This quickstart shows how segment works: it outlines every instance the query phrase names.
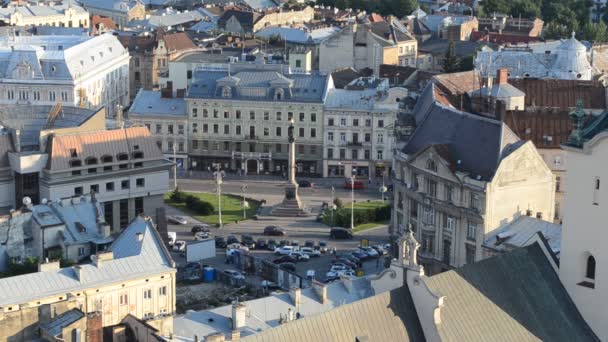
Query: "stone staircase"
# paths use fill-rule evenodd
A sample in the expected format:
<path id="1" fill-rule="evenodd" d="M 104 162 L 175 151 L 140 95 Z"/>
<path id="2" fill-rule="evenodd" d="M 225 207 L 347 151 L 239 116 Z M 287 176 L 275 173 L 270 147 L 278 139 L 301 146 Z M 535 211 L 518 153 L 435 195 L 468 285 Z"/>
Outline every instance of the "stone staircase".
<path id="1" fill-rule="evenodd" d="M 304 217 L 312 215 L 297 199 L 289 200 L 285 199 L 283 202 L 275 206 L 271 211 L 271 216 L 284 217 Z"/>

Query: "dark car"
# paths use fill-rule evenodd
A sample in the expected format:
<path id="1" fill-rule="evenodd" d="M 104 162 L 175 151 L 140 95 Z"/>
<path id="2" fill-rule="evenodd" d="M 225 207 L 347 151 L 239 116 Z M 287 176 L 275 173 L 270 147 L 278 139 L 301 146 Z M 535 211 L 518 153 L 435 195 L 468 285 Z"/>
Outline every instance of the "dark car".
<path id="1" fill-rule="evenodd" d="M 314 185 L 315 184 L 307 180 L 301 180 L 299 181 L 298 182 L 298 187 L 303 188 L 313 187 Z"/>
<path id="2" fill-rule="evenodd" d="M 366 252 L 362 251 L 358 250 L 360 251 L 356 251 L 352 252 L 352 255 L 356 257 L 362 261 L 369 259 L 370 257 Z"/>
<path id="3" fill-rule="evenodd" d="M 267 249 L 273 251 L 278 247 L 277 243 L 276 241 L 271 239 L 272 240 L 268 240 Z"/>
<path id="4" fill-rule="evenodd" d="M 194 225 L 191 230 L 191 233 L 194 235 L 198 233 L 210 233 L 209 226 L 205 225 Z"/>
<path id="5" fill-rule="evenodd" d="M 267 249 L 268 245 L 268 241 L 267 243 L 266 239 L 260 238 L 256 241 L 256 248 L 259 249 Z"/>
<path id="6" fill-rule="evenodd" d="M 256 244 L 255 245 L 255 241 L 251 235 L 243 235 L 241 238 L 241 244 L 251 249 L 255 248 Z"/>
<path id="7" fill-rule="evenodd" d="M 298 247 L 299 245 L 299 241 L 297 240 L 292 240 L 291 242 L 291 246 Z"/>
<path id="8" fill-rule="evenodd" d="M 281 269 L 293 272 L 296 272 L 296 266 L 294 263 L 288 262 L 283 263 L 279 264 L 279 268 L 281 268 Z"/>
<path id="9" fill-rule="evenodd" d="M 226 240 L 222 237 L 216 237 L 215 240 L 215 247 L 218 248 L 226 248 L 227 244 Z"/>
<path id="10" fill-rule="evenodd" d="M 330 232 L 330 238 L 335 239 L 352 239 L 353 235 L 351 231 L 347 229 L 341 228 L 332 228 Z"/>
<path id="11" fill-rule="evenodd" d="M 237 237 L 233 235 L 229 235 L 227 238 L 227 243 L 228 245 L 235 244 L 240 244 L 240 243 Z"/>
<path id="12" fill-rule="evenodd" d="M 278 264 L 279 264 L 287 262 L 291 263 L 295 263 L 298 261 L 296 257 L 289 255 L 285 255 L 273 260 L 273 263 Z"/>
<path id="13" fill-rule="evenodd" d="M 361 260 L 353 255 L 349 253 L 345 253 L 345 254 L 338 255 L 338 258 L 341 258 L 346 259 L 356 264 L 360 264 L 361 262 Z"/>
<path id="14" fill-rule="evenodd" d="M 279 244 L 280 247 L 286 246 L 290 246 L 291 244 L 289 240 L 281 240 Z"/>
<path id="15" fill-rule="evenodd" d="M 358 268 L 358 264 L 355 263 L 346 258 L 339 258 L 338 261 L 341 262 L 352 269 L 354 269 Z"/>
<path id="16" fill-rule="evenodd" d="M 285 231 L 281 228 L 276 226 L 266 226 L 264 230 L 264 235 L 269 236 L 285 236 L 287 235 Z"/>
<path id="17" fill-rule="evenodd" d="M 379 256 L 382 256 L 386 254 L 388 252 L 381 246 L 371 246 L 371 248 L 372 248 L 378 252 Z"/>
<path id="18" fill-rule="evenodd" d="M 305 247 L 314 248 L 314 241 L 312 240 L 306 240 L 305 243 L 304 247 L 305 245 Z"/>

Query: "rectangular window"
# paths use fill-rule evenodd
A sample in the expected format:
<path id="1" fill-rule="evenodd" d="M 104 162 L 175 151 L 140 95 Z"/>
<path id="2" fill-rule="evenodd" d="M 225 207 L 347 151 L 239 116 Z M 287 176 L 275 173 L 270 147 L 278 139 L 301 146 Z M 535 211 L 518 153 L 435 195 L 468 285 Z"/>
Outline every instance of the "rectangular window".
<path id="1" fill-rule="evenodd" d="M 109 182 L 105 184 L 106 191 L 114 191 L 114 182 Z"/>
<path id="2" fill-rule="evenodd" d="M 192 117 L 197 117 L 198 113 L 198 109 L 196 108 L 192 108 Z"/>
<path id="3" fill-rule="evenodd" d="M 218 134 L 219 132 L 219 126 L 218 124 L 214 124 L 213 127 L 213 132 L 214 134 Z"/>
<path id="4" fill-rule="evenodd" d="M 239 120 L 241 119 L 241 110 L 236 110 L 235 115 L 236 119 Z"/>
<path id="5" fill-rule="evenodd" d="M 365 160 L 369 160 L 370 158 L 370 150 L 364 150 L 364 158 Z"/>
<path id="6" fill-rule="evenodd" d="M 208 133 L 208 124 L 203 124 L 203 133 Z"/>
<path id="7" fill-rule="evenodd" d="M 145 179 L 143 178 L 137 178 L 136 181 L 136 187 L 144 187 L 145 185 Z"/>
<path id="8" fill-rule="evenodd" d="M 224 134 L 226 135 L 230 134 L 230 126 L 228 125 L 224 125 Z"/>
<path id="9" fill-rule="evenodd" d="M 111 202 L 105 202 L 104 205 L 104 221 L 111 226 L 112 229 L 113 227 L 113 203 Z"/>
<path id="10" fill-rule="evenodd" d="M 269 113 L 270 112 L 266 111 L 264 113 L 264 120 L 267 121 L 269 120 Z"/>
<path id="11" fill-rule="evenodd" d="M 305 129 L 302 127 L 300 127 L 299 130 L 299 137 L 304 137 L 305 135 Z"/>
<path id="12" fill-rule="evenodd" d="M 184 144 L 183 142 L 179 142 L 178 145 L 178 150 L 179 152 L 183 152 L 184 150 Z"/>
<path id="13" fill-rule="evenodd" d="M 160 134 L 162 133 L 162 124 L 156 124 L 156 129 L 155 133 Z"/>
<path id="14" fill-rule="evenodd" d="M 122 305 L 128 305 L 128 295 L 125 293 L 121 294 L 120 295 L 119 304 Z"/>
<path id="15" fill-rule="evenodd" d="M 129 180 L 124 180 L 122 181 L 121 182 L 121 189 L 126 190 L 124 189 L 129 189 Z"/>
<path id="16" fill-rule="evenodd" d="M 446 231 L 453 232 L 455 228 L 456 223 L 456 219 L 453 217 L 449 215 L 445 214 L 443 214 L 444 222 L 443 227 L 444 227 Z"/>
<path id="17" fill-rule="evenodd" d="M 265 136 L 269 136 L 269 129 L 268 127 L 264 127 L 263 131 L 263 135 Z"/>
<path id="18" fill-rule="evenodd" d="M 74 193 L 77 197 L 78 196 L 83 194 L 83 187 L 81 186 L 77 187 L 75 187 L 74 189 Z"/>
<path id="19" fill-rule="evenodd" d="M 135 215 L 138 215 L 143 213 L 144 211 L 144 198 L 142 197 L 138 197 L 134 199 L 135 207 Z"/>
<path id="20" fill-rule="evenodd" d="M 334 126 L 334 119 L 332 118 L 328 118 L 328 126 Z"/>
<path id="21" fill-rule="evenodd" d="M 162 296 L 166 296 L 167 294 L 167 287 L 165 286 L 163 286 L 159 288 L 159 295 Z"/>
<path id="22" fill-rule="evenodd" d="M 293 118 L 293 112 L 288 112 L 288 121 L 291 121 Z"/>
<path id="23" fill-rule="evenodd" d="M 305 146 L 303 145 L 298 145 L 298 153 L 300 154 L 304 154 L 305 152 Z"/>
<path id="24" fill-rule="evenodd" d="M 152 298 L 151 294 L 151 292 L 152 294 L 151 289 L 145 289 L 143 292 L 143 297 L 148 300 Z"/>
<path id="25" fill-rule="evenodd" d="M 424 206 L 423 215 L 423 223 L 427 224 L 428 225 L 435 225 L 435 210 L 430 206 Z"/>
<path id="26" fill-rule="evenodd" d="M 280 137 L 282 132 L 281 131 L 281 127 L 276 127 L 276 136 L 279 137 Z"/>
<path id="27" fill-rule="evenodd" d="M 466 264 L 471 264 L 475 262 L 475 258 L 476 250 L 475 246 L 469 244 L 465 244 L 465 258 Z"/>
<path id="28" fill-rule="evenodd" d="M 218 113 L 219 113 L 217 109 L 213 109 L 213 118 L 218 118 Z"/>
<path id="29" fill-rule="evenodd" d="M 226 141 L 224 142 L 223 143 L 223 147 L 224 151 L 230 151 L 230 142 Z"/>
<path id="30" fill-rule="evenodd" d="M 365 133 L 364 140 L 366 142 L 371 142 L 371 133 Z"/>
<path id="31" fill-rule="evenodd" d="M 353 119 L 353 126 L 358 127 L 359 125 L 359 119 Z"/>
<path id="32" fill-rule="evenodd" d="M 371 121 L 372 123 L 371 119 L 366 119 L 365 122 L 365 126 L 367 127 L 371 127 Z"/>
<path id="33" fill-rule="evenodd" d="M 239 151 L 240 153 L 242 146 L 241 142 L 236 142 L 235 145 L 235 149 L 238 153 Z"/>
<path id="34" fill-rule="evenodd" d="M 315 138 L 316 136 L 316 128 L 311 128 L 310 131 L 310 136 L 311 138 Z"/>
<path id="35" fill-rule="evenodd" d="M 98 184 L 94 184 L 90 186 L 90 189 L 92 192 L 99 193 L 99 186 Z"/>
<path id="36" fill-rule="evenodd" d="M 315 154 L 317 153 L 317 147 L 312 145 L 310 147 L 310 154 L 314 155 Z"/>
<path id="37" fill-rule="evenodd" d="M 429 196 L 434 198 L 437 197 L 437 182 L 433 180 L 429 179 L 427 179 L 426 182 L 426 192 Z"/>
<path id="38" fill-rule="evenodd" d="M 209 141 L 207 140 L 203 140 L 202 143 L 202 149 L 204 150 L 208 150 L 209 148 Z"/>
<path id="39" fill-rule="evenodd" d="M 446 185 L 445 188 L 445 200 L 448 202 L 453 203 L 454 197 L 454 191 L 452 186 Z"/>
<path id="40" fill-rule="evenodd" d="M 410 199 L 410 217 L 416 219 L 418 218 L 418 202 L 412 199 Z"/>
<path id="41" fill-rule="evenodd" d="M 342 143 L 346 142 L 346 133 L 342 132 L 340 134 L 340 142 L 344 142 Z"/>
<path id="42" fill-rule="evenodd" d="M 208 109 L 204 108 L 203 111 L 203 117 L 206 118 L 208 117 Z"/>
<path id="43" fill-rule="evenodd" d="M 280 112 L 276 112 L 276 119 L 277 121 L 281 121 L 282 119 L 282 113 Z"/>
<path id="44" fill-rule="evenodd" d="M 193 140 L 191 141 L 192 149 L 196 150 L 197 148 L 198 150 L 199 145 L 198 144 L 198 140 Z"/>
<path id="45" fill-rule="evenodd" d="M 328 148 L 327 151 L 327 159 L 333 159 L 333 152 L 334 152 L 332 148 Z"/>
<path id="46" fill-rule="evenodd" d="M 340 125 L 342 126 L 346 126 L 347 122 L 346 118 L 341 118 L 340 121 Z"/>
<path id="47" fill-rule="evenodd" d="M 174 125 L 170 124 L 166 127 L 168 128 L 168 133 L 170 134 L 174 134 L 174 131 L 173 126 Z"/>
<path id="48" fill-rule="evenodd" d="M 237 135 L 241 135 L 241 126 L 239 125 L 237 125 L 235 130 L 235 134 Z"/>
<path id="49" fill-rule="evenodd" d="M 79 247 L 78 250 L 78 256 L 84 256 L 85 254 L 85 248 L 83 247 Z"/>
<path id="50" fill-rule="evenodd" d="M 383 152 L 382 150 L 378 150 L 377 153 L 377 158 L 378 160 L 382 160 L 384 159 L 383 156 Z"/>
<path id="51" fill-rule="evenodd" d="M 250 111 L 250 120 L 255 120 L 255 113 L 254 111 Z"/>
<path id="52" fill-rule="evenodd" d="M 120 225 L 121 229 L 122 229 L 126 228 L 129 222 L 128 207 L 128 199 L 121 199 L 119 203 L 119 213 Z"/>
<path id="53" fill-rule="evenodd" d="M 378 126 L 379 128 L 383 128 L 384 126 L 384 121 L 382 120 L 378 120 Z"/>
<path id="54" fill-rule="evenodd" d="M 316 122 L 316 113 L 311 113 L 310 116 L 310 121 L 312 122 Z"/>
<path id="55" fill-rule="evenodd" d="M 282 151 L 282 144 L 276 144 L 276 151 L 277 153 L 281 153 Z"/>
<path id="56" fill-rule="evenodd" d="M 384 135 L 382 133 L 378 133 L 377 136 L 377 143 L 379 144 L 383 144 L 384 139 Z"/>
<path id="57" fill-rule="evenodd" d="M 224 111 L 223 117 L 225 118 L 223 119 L 229 119 L 229 111 Z"/>
<path id="58" fill-rule="evenodd" d="M 305 120 L 305 113 L 299 113 L 299 121 L 302 122 Z"/>
<path id="59" fill-rule="evenodd" d="M 354 149 L 351 151 L 352 157 L 353 160 L 357 160 L 358 158 L 358 150 L 356 149 Z"/>
<path id="60" fill-rule="evenodd" d="M 341 161 L 342 160 L 346 159 L 346 151 L 345 149 L 340 149 L 339 151 Z"/>
<path id="61" fill-rule="evenodd" d="M 178 125 L 178 133 L 179 135 L 183 135 L 184 133 L 184 125 L 180 125 L 182 124 Z"/>
<path id="62" fill-rule="evenodd" d="M 474 241 L 476 238 L 477 230 L 477 226 L 475 223 L 469 222 L 468 221 L 467 230 L 467 239 L 472 240 Z"/>
<path id="63" fill-rule="evenodd" d="M 332 132 L 328 132 L 328 141 L 333 142 L 334 140 L 334 133 Z"/>
<path id="64" fill-rule="evenodd" d="M 480 199 L 478 194 L 472 193 L 471 194 L 470 202 L 470 206 L 472 209 L 479 210 L 480 208 Z"/>

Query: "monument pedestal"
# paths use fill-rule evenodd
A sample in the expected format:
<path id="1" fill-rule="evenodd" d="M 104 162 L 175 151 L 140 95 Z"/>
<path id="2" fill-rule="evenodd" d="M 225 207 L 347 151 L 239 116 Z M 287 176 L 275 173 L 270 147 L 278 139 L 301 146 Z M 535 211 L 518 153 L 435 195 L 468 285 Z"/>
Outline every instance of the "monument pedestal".
<path id="1" fill-rule="evenodd" d="M 299 186 L 296 184 L 290 184 L 288 183 L 285 187 L 285 197 L 281 203 L 274 207 L 271 213 L 273 216 L 286 217 L 300 217 L 307 216 L 311 215 L 304 207 L 300 199 L 297 191 Z"/>

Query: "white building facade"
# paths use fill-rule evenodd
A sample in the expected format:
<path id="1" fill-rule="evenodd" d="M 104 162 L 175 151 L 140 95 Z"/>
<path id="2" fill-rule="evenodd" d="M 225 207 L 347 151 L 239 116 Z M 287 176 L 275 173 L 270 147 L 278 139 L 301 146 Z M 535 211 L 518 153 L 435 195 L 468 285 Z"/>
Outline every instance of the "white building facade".
<path id="1" fill-rule="evenodd" d="M 407 95 L 407 90 L 403 88 L 389 88 L 388 79 L 361 78 L 354 81 L 344 89 L 331 89 L 328 93 L 325 103 L 323 166 L 323 177 L 349 177 L 353 175 L 364 178 L 373 178 L 387 176 L 390 170 L 395 144 L 395 136 L 394 132 L 396 117 L 399 110 L 399 100 Z"/>
<path id="2" fill-rule="evenodd" d="M 106 34 L 93 37 L 71 36 L 58 36 L 4 37 L 0 39 L 0 104 L 5 105 L 17 104 L 30 105 L 53 105 L 58 102 L 71 106 L 96 110 L 106 106 L 108 117 L 116 116 L 118 106 L 127 106 L 129 102 L 129 53 L 113 35 Z"/>
<path id="3" fill-rule="evenodd" d="M 70 1 L 65 1 L 64 3 L 48 5 L 32 6 L 9 6 L 5 8 L 0 8 L 0 22 L 6 25 L 19 26 L 44 26 L 42 25 L 61 27 L 72 27 L 89 28 L 89 13 L 82 7 Z"/>

